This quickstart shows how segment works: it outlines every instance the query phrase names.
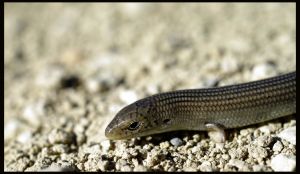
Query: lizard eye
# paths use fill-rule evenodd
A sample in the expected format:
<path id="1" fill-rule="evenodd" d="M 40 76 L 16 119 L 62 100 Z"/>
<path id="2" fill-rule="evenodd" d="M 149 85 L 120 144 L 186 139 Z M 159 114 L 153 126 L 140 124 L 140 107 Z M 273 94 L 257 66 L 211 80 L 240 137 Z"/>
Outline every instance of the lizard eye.
<path id="1" fill-rule="evenodd" d="M 133 122 L 128 126 L 128 130 L 135 130 L 139 128 L 140 126 L 140 122 Z"/>

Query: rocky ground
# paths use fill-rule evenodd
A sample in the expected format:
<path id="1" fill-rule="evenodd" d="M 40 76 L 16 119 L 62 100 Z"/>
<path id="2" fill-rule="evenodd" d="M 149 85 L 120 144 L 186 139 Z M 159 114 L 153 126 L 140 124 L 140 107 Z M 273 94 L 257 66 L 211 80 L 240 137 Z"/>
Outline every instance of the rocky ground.
<path id="1" fill-rule="evenodd" d="M 5 47 L 4 62 L 5 66 L 4 93 L 5 97 L 4 108 L 4 170 L 9 171 L 60 171 L 64 170 L 81 171 L 294 171 L 296 164 L 296 134 L 296 120 L 294 116 L 227 132 L 230 138 L 223 144 L 215 143 L 208 138 L 206 132 L 177 132 L 121 141 L 110 141 L 105 138 L 104 129 L 119 109 L 136 100 L 160 92 L 190 88 L 196 88 L 227 85 L 265 78 L 296 70 L 296 26 L 295 4 L 261 4 L 217 4 L 211 3 L 191 4 L 105 4 L 62 4 L 58 3 L 40 4 L 5 3 Z"/>

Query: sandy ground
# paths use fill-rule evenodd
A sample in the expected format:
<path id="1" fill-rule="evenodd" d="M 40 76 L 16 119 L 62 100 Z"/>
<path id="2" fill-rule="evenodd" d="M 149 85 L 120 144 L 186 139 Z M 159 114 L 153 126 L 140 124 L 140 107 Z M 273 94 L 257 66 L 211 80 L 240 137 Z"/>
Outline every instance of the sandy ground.
<path id="1" fill-rule="evenodd" d="M 66 170 L 79 171 L 260 171 L 295 170 L 295 159 L 296 153 L 295 144 L 287 138 L 280 138 L 282 131 L 294 131 L 296 123 L 295 118 L 282 119 L 229 132 L 231 139 L 222 145 L 212 142 L 204 132 L 179 132 L 171 133 L 166 136 L 158 135 L 121 141 L 110 141 L 105 138 L 104 129 L 119 109 L 136 100 L 160 92 L 182 89 L 221 86 L 265 78 L 296 70 L 296 33 L 295 4 L 262 4 L 222 4 L 206 3 L 198 4 L 137 4 L 133 3 L 113 4 L 62 4 L 58 3 L 44 4 L 5 3 L 5 62 L 4 149 L 4 167 L 6 171 Z M 288 169 L 276 168 L 278 162 Z"/>

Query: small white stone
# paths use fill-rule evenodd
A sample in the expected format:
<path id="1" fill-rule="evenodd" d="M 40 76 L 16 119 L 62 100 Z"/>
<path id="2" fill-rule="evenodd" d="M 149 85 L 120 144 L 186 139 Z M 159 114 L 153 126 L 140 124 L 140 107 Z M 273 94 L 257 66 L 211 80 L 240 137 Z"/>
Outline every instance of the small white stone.
<path id="1" fill-rule="evenodd" d="M 111 141 L 109 140 L 105 140 L 101 142 L 100 143 L 102 147 L 102 149 L 105 153 L 106 152 L 111 148 Z"/>
<path id="2" fill-rule="evenodd" d="M 255 165 L 251 168 L 253 168 L 253 171 L 258 172 L 259 171 L 263 171 L 263 166 L 259 165 Z"/>
<path id="3" fill-rule="evenodd" d="M 99 84 L 99 81 L 97 79 L 91 78 L 93 79 L 88 79 L 85 84 L 86 84 L 86 88 L 90 91 L 88 92 L 93 92 L 91 93 L 96 92 L 100 90 Z"/>
<path id="4" fill-rule="evenodd" d="M 164 142 L 160 143 L 160 148 L 165 149 L 169 147 L 170 145 L 168 141 L 166 142 Z"/>
<path id="5" fill-rule="evenodd" d="M 26 132 L 22 132 L 17 138 L 17 141 L 24 144 L 27 143 L 28 143 L 32 136 L 32 133 L 29 131 L 24 131 Z"/>
<path id="6" fill-rule="evenodd" d="M 184 167 L 183 170 L 185 172 L 196 172 L 198 170 L 196 168 L 192 167 Z"/>
<path id="7" fill-rule="evenodd" d="M 113 74 L 105 72 L 98 74 L 98 76 L 93 76 L 87 79 L 85 83 L 86 88 L 90 91 L 88 92 L 106 92 L 114 88 L 118 83 L 120 79 L 119 77 Z"/>
<path id="8" fill-rule="evenodd" d="M 265 63 L 257 65 L 253 68 L 252 72 L 251 77 L 251 81 L 258 80 L 268 77 L 276 75 L 276 71 L 274 65 L 273 65 L 269 63 Z"/>
<path id="9" fill-rule="evenodd" d="M 5 124 L 4 131 L 4 138 L 5 140 L 11 138 L 13 138 L 16 134 L 18 128 L 20 124 L 17 120 L 11 120 Z"/>
<path id="10" fill-rule="evenodd" d="M 38 101 L 36 102 L 26 106 L 23 111 L 23 115 L 22 115 L 24 119 L 28 121 L 30 123 L 34 125 L 38 125 L 42 116 L 45 115 L 45 109 L 44 111 L 45 102 L 43 101 Z"/>
<path id="11" fill-rule="evenodd" d="M 139 166 L 134 167 L 134 171 L 137 172 L 146 172 L 147 170 L 147 168 L 141 165 L 137 165 Z"/>
<path id="12" fill-rule="evenodd" d="M 280 152 L 283 148 L 283 146 L 281 142 L 279 141 L 277 141 L 273 146 L 273 151 L 278 152 Z"/>
<path id="13" fill-rule="evenodd" d="M 253 147 L 249 149 L 249 152 L 252 157 L 256 159 L 262 159 L 267 157 L 268 156 L 268 152 L 265 148 L 261 147 L 257 146 L 259 147 Z"/>
<path id="14" fill-rule="evenodd" d="M 204 161 L 200 166 L 200 171 L 204 172 L 203 171 L 209 172 L 207 171 L 212 171 L 212 166 L 210 162 L 208 161 Z"/>
<path id="15" fill-rule="evenodd" d="M 194 154 L 198 152 L 200 152 L 200 147 L 196 146 L 194 146 L 191 150 L 192 153 Z"/>
<path id="16" fill-rule="evenodd" d="M 48 141 L 52 144 L 62 143 L 63 144 L 71 144 L 73 140 L 73 135 L 71 133 L 64 131 L 66 130 L 59 129 L 55 129 L 51 131 L 48 136 Z"/>
<path id="17" fill-rule="evenodd" d="M 264 135 L 265 136 L 261 136 L 255 139 L 254 144 L 255 144 L 261 147 L 266 147 L 271 143 L 272 139 L 270 136 Z"/>
<path id="18" fill-rule="evenodd" d="M 98 163 L 98 166 L 101 171 L 106 171 L 107 167 L 109 166 L 109 162 L 107 161 L 101 161 L 101 159 Z"/>
<path id="19" fill-rule="evenodd" d="M 197 86 L 201 86 L 198 88 L 203 88 L 214 87 L 219 81 L 218 77 L 214 76 L 210 76 L 206 78 L 205 78 L 201 84 Z"/>
<path id="20" fill-rule="evenodd" d="M 100 145 L 98 144 L 94 144 L 96 145 L 93 145 L 85 149 L 84 148 L 84 153 L 91 154 L 101 153 L 100 152 Z"/>
<path id="21" fill-rule="evenodd" d="M 243 136 L 245 136 L 249 134 L 250 132 L 249 133 L 248 129 L 242 129 L 241 131 L 240 129 L 240 134 Z"/>
<path id="22" fill-rule="evenodd" d="M 125 90 L 127 91 L 122 91 L 119 96 L 122 101 L 127 104 L 129 104 L 135 102 L 138 98 L 137 94 L 135 94 L 137 93 L 131 90 Z"/>
<path id="23" fill-rule="evenodd" d="M 232 159 L 229 161 L 229 165 L 230 164 L 239 168 L 241 168 L 245 163 L 246 162 L 236 159 Z"/>
<path id="24" fill-rule="evenodd" d="M 216 149 L 224 149 L 225 143 L 221 142 L 216 142 L 215 146 L 216 144 Z"/>
<path id="25" fill-rule="evenodd" d="M 296 145 L 296 126 L 292 126 L 294 127 L 290 127 L 286 129 L 281 132 L 280 132 L 278 136 L 283 139 L 284 139 L 294 145 Z"/>
<path id="26" fill-rule="evenodd" d="M 61 144 L 56 144 L 52 146 L 51 149 L 53 153 L 58 154 L 64 154 L 68 152 L 69 151 L 69 147 L 67 145 Z"/>
<path id="27" fill-rule="evenodd" d="M 248 166 L 244 161 L 236 159 L 230 159 L 229 162 L 230 165 L 235 166 L 240 170 L 245 171 L 246 169 L 247 171 L 249 167 Z"/>
<path id="28" fill-rule="evenodd" d="M 224 160 L 229 160 L 230 158 L 231 157 L 227 154 L 223 154 L 222 157 Z"/>
<path id="29" fill-rule="evenodd" d="M 239 66 L 239 65 L 236 58 L 231 56 L 232 55 L 229 55 L 225 56 L 222 60 L 221 64 L 221 68 L 224 73 L 234 72 L 238 70 Z"/>
<path id="30" fill-rule="evenodd" d="M 271 131 L 269 126 L 267 125 L 266 125 L 259 127 L 259 130 L 267 135 L 269 135 Z"/>
<path id="31" fill-rule="evenodd" d="M 159 92 L 158 90 L 158 86 L 157 85 L 149 84 L 146 89 L 148 93 L 153 94 L 155 94 Z"/>
<path id="32" fill-rule="evenodd" d="M 281 154 L 278 155 L 273 158 L 272 158 L 271 162 L 271 166 L 274 171 L 285 171 L 290 172 L 295 170 L 296 168 L 296 157 L 294 156 L 289 156 Z"/>
<path id="33" fill-rule="evenodd" d="M 57 86 L 60 82 L 60 81 L 63 77 L 65 73 L 64 69 L 60 67 L 56 66 L 51 66 L 45 69 L 41 72 L 37 74 L 37 76 L 35 80 L 35 84 L 41 87 L 51 88 Z"/>
<path id="34" fill-rule="evenodd" d="M 113 104 L 111 106 L 110 104 L 108 111 L 109 109 L 109 112 L 114 114 L 121 110 L 123 106 L 124 107 L 125 106 Z"/>
<path id="35" fill-rule="evenodd" d="M 50 166 L 40 170 L 40 171 L 47 172 L 51 172 L 49 171 L 56 172 L 60 172 L 64 171 L 64 169 L 58 165 L 53 163 L 53 164 L 50 165 Z"/>
<path id="36" fill-rule="evenodd" d="M 224 143 L 225 141 L 225 135 L 223 131 L 209 131 L 208 134 L 209 136 L 214 142 L 219 143 Z"/>
<path id="37" fill-rule="evenodd" d="M 121 166 L 120 171 L 122 171 L 129 172 L 133 170 L 129 165 L 123 165 L 125 166 Z"/>
<path id="38" fill-rule="evenodd" d="M 183 141 L 179 138 L 176 137 L 176 138 L 171 139 L 170 142 L 173 146 L 181 146 L 183 143 Z"/>

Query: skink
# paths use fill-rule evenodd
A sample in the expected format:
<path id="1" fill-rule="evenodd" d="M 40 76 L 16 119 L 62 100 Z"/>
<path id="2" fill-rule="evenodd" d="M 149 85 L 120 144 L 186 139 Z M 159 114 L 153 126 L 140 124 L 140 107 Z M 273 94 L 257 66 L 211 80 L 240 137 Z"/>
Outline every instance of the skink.
<path id="1" fill-rule="evenodd" d="M 219 87 L 200 89 L 195 89 L 181 90 L 157 94 L 137 101 L 125 107 L 117 113 L 115 117 L 106 128 L 105 133 L 106 137 L 110 139 L 125 139 L 154 134 L 178 130 L 219 130 L 241 127 L 263 122 L 296 113 L 296 71 L 290 73 L 257 81 L 234 85 Z"/>

